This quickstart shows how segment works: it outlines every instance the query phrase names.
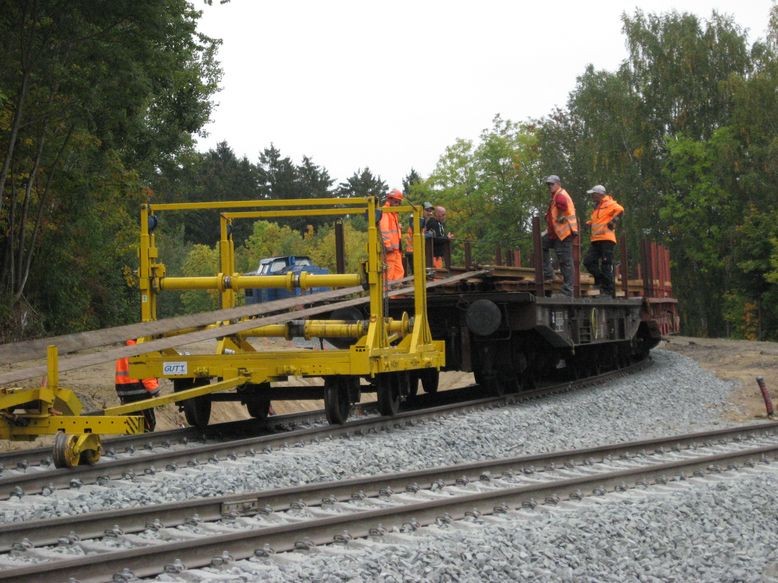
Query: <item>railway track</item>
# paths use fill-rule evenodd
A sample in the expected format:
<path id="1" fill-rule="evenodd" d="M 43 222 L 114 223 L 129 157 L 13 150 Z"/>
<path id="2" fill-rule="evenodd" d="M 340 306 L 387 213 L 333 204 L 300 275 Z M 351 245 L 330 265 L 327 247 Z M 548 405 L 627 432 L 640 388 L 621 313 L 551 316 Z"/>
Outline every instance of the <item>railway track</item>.
<path id="1" fill-rule="evenodd" d="M 107 455 L 96 464 L 66 469 L 55 468 L 42 457 L 48 450 L 44 448 L 0 456 L 0 461 L 6 468 L 0 478 L 0 499 L 82 486 L 95 483 L 103 484 L 113 479 L 131 479 L 137 476 L 216 462 L 223 458 L 234 459 L 239 456 L 254 456 L 276 448 L 293 446 L 330 438 L 364 434 L 409 424 L 414 424 L 446 414 L 460 414 L 488 407 L 499 407 L 545 397 L 602 383 L 619 376 L 636 372 L 649 364 L 651 360 L 644 360 L 628 367 L 574 381 L 566 381 L 519 393 L 492 397 L 477 397 L 478 392 L 476 387 L 419 395 L 405 402 L 401 413 L 392 417 L 376 416 L 374 403 L 361 406 L 362 418 L 357 418 L 343 425 L 327 426 L 324 410 L 270 418 L 264 425 L 253 420 L 214 425 L 209 432 L 213 435 L 235 435 L 253 429 L 264 434 L 234 439 L 209 439 L 200 432 L 194 432 L 192 428 L 155 434 L 151 433 L 106 441 Z M 9 468 L 11 459 L 16 464 Z"/>
<path id="2" fill-rule="evenodd" d="M 379 537 L 390 532 L 412 531 L 424 526 L 505 513 L 540 504 L 556 504 L 568 500 L 579 501 L 613 492 L 626 492 L 632 488 L 697 478 L 729 470 L 736 471 L 774 460 L 778 454 L 778 425 L 772 423 L 546 454 L 480 462 L 419 471 L 383 475 L 127 510 L 108 512 L 3 527 L 0 531 L 0 580 L 62 581 L 72 577 L 82 582 L 107 580 L 118 572 L 143 576 L 217 564 L 226 560 L 260 557 L 330 543 L 346 543 L 358 537 Z"/>

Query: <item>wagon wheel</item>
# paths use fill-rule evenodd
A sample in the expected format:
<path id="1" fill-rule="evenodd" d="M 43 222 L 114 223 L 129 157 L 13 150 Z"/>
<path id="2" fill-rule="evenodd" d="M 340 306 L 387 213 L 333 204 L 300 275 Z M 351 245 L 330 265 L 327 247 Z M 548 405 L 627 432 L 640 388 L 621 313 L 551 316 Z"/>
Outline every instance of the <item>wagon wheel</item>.
<path id="1" fill-rule="evenodd" d="M 62 431 L 58 431 L 55 440 L 53 450 L 53 459 L 55 467 L 60 468 L 72 468 L 78 465 L 80 457 L 75 451 L 75 446 L 78 439 L 76 435 L 69 435 Z"/>
<path id="2" fill-rule="evenodd" d="M 79 460 L 81 464 L 94 465 L 100 460 L 101 454 L 100 449 L 88 449 L 81 452 Z"/>
<path id="3" fill-rule="evenodd" d="M 180 405 L 184 412 L 188 425 L 204 430 L 208 425 L 211 411 L 211 402 L 207 395 L 182 401 Z M 176 392 L 196 387 L 204 386 L 210 383 L 210 378 L 198 378 L 196 379 L 178 379 L 174 380 L 174 392 Z"/>
<path id="4" fill-rule="evenodd" d="M 270 399 L 262 395 L 262 392 L 270 388 L 270 383 L 262 383 L 260 384 L 247 384 L 237 391 L 244 394 L 244 403 L 250 416 L 256 419 L 264 420 L 269 416 L 270 410 Z"/>
<path id="5" fill-rule="evenodd" d="M 401 394 L 400 377 L 397 373 L 384 373 L 376 376 L 378 404 L 379 412 L 384 416 L 393 416 L 398 414 Z"/>
<path id="6" fill-rule="evenodd" d="M 420 376 L 422 387 L 425 393 L 432 394 L 438 392 L 439 382 L 439 371 L 434 368 L 428 368 L 421 371 Z"/>
<path id="7" fill-rule="evenodd" d="M 270 409 L 270 399 L 256 398 L 246 402 L 247 411 L 251 417 L 262 420 L 266 419 L 269 415 Z"/>
<path id="8" fill-rule="evenodd" d="M 491 372 L 487 373 L 482 370 L 476 370 L 474 373 L 475 380 L 480 386 L 483 391 L 492 396 L 503 396 L 505 392 L 505 386 L 498 377 L 497 373 Z"/>
<path id="9" fill-rule="evenodd" d="M 336 377 L 327 377 L 325 380 L 325 392 L 324 397 L 326 418 L 331 425 L 339 424 L 344 424 L 349 416 L 350 409 L 349 392 L 347 383 L 342 378 Z"/>

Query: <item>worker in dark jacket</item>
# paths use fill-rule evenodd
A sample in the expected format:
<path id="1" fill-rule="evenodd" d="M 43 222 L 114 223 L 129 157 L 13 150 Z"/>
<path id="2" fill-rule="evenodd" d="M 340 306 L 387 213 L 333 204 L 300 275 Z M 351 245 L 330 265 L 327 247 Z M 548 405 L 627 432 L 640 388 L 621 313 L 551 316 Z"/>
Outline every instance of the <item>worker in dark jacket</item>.
<path id="1" fill-rule="evenodd" d="M 152 377 L 140 380 L 130 376 L 129 371 L 129 360 L 126 356 L 115 361 L 115 388 L 121 404 L 131 403 L 147 399 L 158 395 L 160 390 L 158 379 Z M 150 408 L 140 411 L 144 418 L 145 431 L 150 432 L 154 431 L 156 423 L 154 408 Z M 126 342 L 127 347 L 137 344 L 135 340 L 131 339 Z"/>
<path id="2" fill-rule="evenodd" d="M 426 221 L 425 233 L 425 237 L 433 239 L 433 267 L 440 269 L 444 267 L 443 258 L 446 246 L 450 244 L 449 241 L 453 238 L 453 234 L 448 232 L 445 224 L 446 214 L 446 209 L 441 206 L 436 206 L 433 217 Z"/>
<path id="3" fill-rule="evenodd" d="M 413 222 L 414 218 L 412 214 L 409 218 L 409 223 L 404 236 L 403 247 L 406 263 L 405 272 L 408 276 L 413 274 L 413 255 L 414 251 L 413 238 Z M 426 225 L 426 221 L 433 217 L 434 207 L 431 202 L 423 202 L 423 213 L 420 219 L 420 226 L 422 234 L 425 232 Z"/>

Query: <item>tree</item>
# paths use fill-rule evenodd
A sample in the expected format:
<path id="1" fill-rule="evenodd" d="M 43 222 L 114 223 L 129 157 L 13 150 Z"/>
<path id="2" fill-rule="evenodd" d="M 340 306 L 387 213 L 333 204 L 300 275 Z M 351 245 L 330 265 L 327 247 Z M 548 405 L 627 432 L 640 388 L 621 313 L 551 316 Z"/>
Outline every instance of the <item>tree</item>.
<path id="1" fill-rule="evenodd" d="M 71 331 L 87 324 L 83 321 L 66 322 L 60 317 L 70 309 L 72 293 L 93 294 L 92 305 L 102 307 L 93 319 L 103 324 L 120 315 L 97 296 L 111 296 L 99 277 L 80 287 L 74 278 L 86 241 L 102 254 L 117 250 L 109 241 L 96 239 L 92 235 L 118 239 L 135 221 L 118 224 L 113 231 L 94 227 L 86 240 L 79 229 L 91 219 L 96 227 L 106 211 L 121 215 L 122 209 L 134 209 L 145 197 L 145 188 L 160 161 L 173 158 L 192 143 L 192 133 L 199 131 L 210 115 L 212 96 L 221 74 L 214 56 L 219 43 L 196 32 L 198 15 L 185 0 L 93 2 L 76 0 L 64 6 L 51 0 L 23 0 L 5 4 L 0 17 L 0 44 L 3 56 L 0 73 L 0 159 L 0 263 L 3 318 L 12 329 L 9 319 L 31 301 L 59 315 L 48 321 Z M 74 288 L 28 286 L 31 281 L 44 282 L 54 269 L 67 274 Z M 122 264 L 121 258 L 99 257 L 108 264 Z M 48 247 L 53 244 L 72 246 L 66 249 Z M 17 324 L 24 319 L 17 313 Z"/>
<path id="2" fill-rule="evenodd" d="M 336 191 L 337 196 L 344 197 L 363 197 L 371 195 L 381 197 L 387 193 L 388 189 L 387 183 L 379 176 L 374 176 L 368 167 L 358 170 L 344 182 L 340 183 Z"/>
<path id="3" fill-rule="evenodd" d="M 473 243 L 473 258 L 478 261 L 492 262 L 496 248 L 522 247 L 529 249 L 531 217 L 541 212 L 545 199 L 540 187 L 542 180 L 542 170 L 539 165 L 537 140 L 533 124 L 520 124 L 495 116 L 492 127 L 483 131 L 476 147 L 471 141 L 460 139 L 446 149 L 427 182 L 430 198 L 448 209 L 447 223 L 459 240 L 470 239 Z M 462 254 L 461 246 L 455 245 L 455 258 Z"/>

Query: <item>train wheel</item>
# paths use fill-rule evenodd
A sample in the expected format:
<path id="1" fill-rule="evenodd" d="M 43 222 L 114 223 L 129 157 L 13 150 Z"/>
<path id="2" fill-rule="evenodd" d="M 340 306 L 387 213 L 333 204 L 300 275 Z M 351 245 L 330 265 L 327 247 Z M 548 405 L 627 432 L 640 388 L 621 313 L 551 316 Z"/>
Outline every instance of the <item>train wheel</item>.
<path id="1" fill-rule="evenodd" d="M 397 414 L 399 409 L 401 395 L 399 374 L 393 373 L 384 373 L 376 376 L 377 384 L 377 392 L 379 413 L 384 416 L 393 416 Z"/>
<path id="2" fill-rule="evenodd" d="M 263 420 L 268 417 L 270 410 L 270 399 L 263 395 L 263 392 L 270 388 L 270 383 L 253 384 L 249 383 L 238 388 L 238 392 L 244 396 L 242 400 L 246 407 L 248 413 L 252 418 Z"/>
<path id="3" fill-rule="evenodd" d="M 205 397 L 198 397 L 183 402 L 184 412 L 187 422 L 191 426 L 203 429 L 207 427 L 209 422 L 211 410 L 211 401 Z"/>
<path id="4" fill-rule="evenodd" d="M 72 468 L 78 465 L 81 456 L 75 453 L 75 445 L 78 439 L 76 435 L 69 435 L 62 431 L 58 431 L 55 440 L 53 450 L 53 461 L 56 468 Z"/>
<path id="5" fill-rule="evenodd" d="M 325 392 L 324 397 L 325 407 L 325 411 L 328 422 L 332 425 L 345 423 L 348 417 L 350 409 L 349 393 L 347 384 L 337 377 L 330 377 L 325 379 Z"/>
<path id="6" fill-rule="evenodd" d="M 268 417 L 270 410 L 270 399 L 256 398 L 246 402 L 247 411 L 252 418 L 263 420 Z"/>
<path id="7" fill-rule="evenodd" d="M 209 422 L 211 410 L 211 402 L 206 395 L 183 401 L 180 405 L 184 412 L 187 423 L 191 426 L 203 429 L 207 427 Z M 205 378 L 199 378 L 195 379 L 184 379 L 174 380 L 174 392 L 180 391 L 209 384 L 211 379 Z"/>
<path id="8" fill-rule="evenodd" d="M 100 460 L 101 454 L 100 449 L 87 449 L 80 454 L 79 461 L 81 464 L 94 465 Z"/>
<path id="9" fill-rule="evenodd" d="M 433 368 L 423 369 L 419 374 L 424 392 L 430 394 L 437 393 L 439 386 L 439 371 Z"/>

